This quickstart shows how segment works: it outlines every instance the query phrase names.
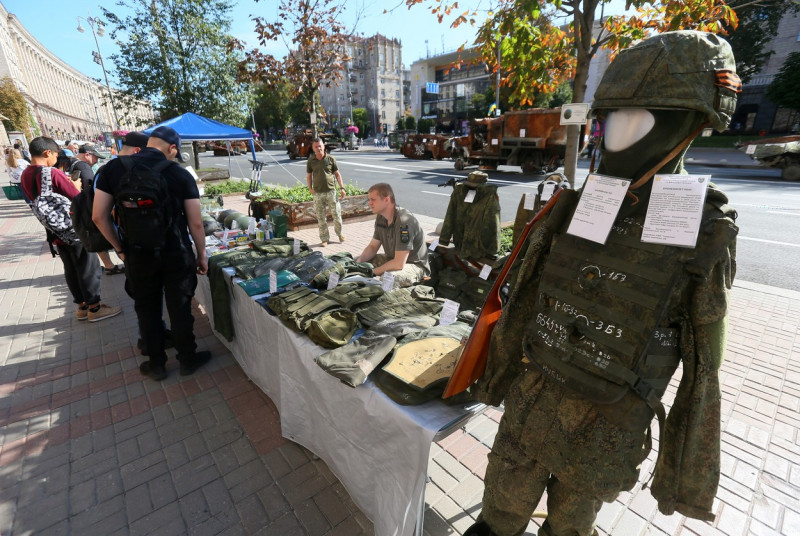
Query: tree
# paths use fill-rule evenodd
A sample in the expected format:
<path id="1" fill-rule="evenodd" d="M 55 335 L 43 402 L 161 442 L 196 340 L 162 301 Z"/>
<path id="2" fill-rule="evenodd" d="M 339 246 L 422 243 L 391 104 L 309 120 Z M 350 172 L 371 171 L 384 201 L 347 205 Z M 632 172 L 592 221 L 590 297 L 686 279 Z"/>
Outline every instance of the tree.
<path id="1" fill-rule="evenodd" d="M 767 90 L 767 97 L 773 102 L 779 106 L 800 112 L 800 91 L 796 88 L 800 87 L 800 52 L 793 52 L 786 59 L 779 72 L 775 77 Z"/>
<path id="2" fill-rule="evenodd" d="M 102 8 L 104 16 L 112 26 L 111 36 L 118 44 L 120 52 L 111 56 L 120 85 L 129 97 L 152 101 L 163 119 L 167 119 L 189 111 L 224 122 L 243 125 L 252 93 L 236 81 L 237 67 L 242 54 L 228 50 L 231 3 L 220 0 L 118 0 L 116 5 L 132 14 L 123 17 L 106 8 Z"/>
<path id="3" fill-rule="evenodd" d="M 268 89 L 289 80 L 294 86 L 294 95 L 301 95 L 305 100 L 308 112 L 316 116 L 318 88 L 323 84 L 328 87 L 341 79 L 345 61 L 350 59 L 345 50 L 345 45 L 350 36 L 340 19 L 346 4 L 337 0 L 281 0 L 278 9 L 278 21 L 270 22 L 261 17 L 251 16 L 256 26 L 255 31 L 259 44 L 266 47 L 269 42 L 289 41 L 297 48 L 288 52 L 283 60 L 257 49 L 251 49 L 240 62 L 238 71 L 240 80 L 249 80 L 264 84 Z M 232 40 L 230 47 L 243 51 L 246 45 L 239 40 Z M 316 125 L 315 121 L 313 127 L 316 134 Z"/>
<path id="4" fill-rule="evenodd" d="M 501 85 L 511 87 L 511 102 L 522 106 L 531 103 L 537 94 L 552 92 L 563 83 L 572 80 L 574 102 L 584 102 L 590 61 L 601 47 L 617 50 L 627 47 L 635 40 L 645 37 L 647 33 L 683 29 L 696 29 L 719 33 L 724 27 L 735 28 L 737 19 L 733 10 L 721 0 L 627 0 L 627 7 L 637 8 L 635 15 L 604 18 L 604 8 L 611 0 L 497 0 L 496 7 L 479 26 L 476 42 L 484 62 L 501 77 Z M 458 10 L 458 3 L 451 0 L 405 0 L 407 6 L 426 3 L 441 22 L 447 17 L 453 17 L 451 27 L 465 23 L 478 24 L 478 12 Z M 574 180 L 577 157 L 579 129 L 570 125 L 566 148 L 565 173 L 570 180 Z M 598 32 L 594 32 L 596 21 L 603 22 Z M 556 22 L 566 18 L 566 29 Z M 756 4 L 770 0 L 750 0 Z"/>
<path id="5" fill-rule="evenodd" d="M 416 130 L 416 126 L 417 127 L 415 118 L 413 116 L 409 116 L 405 118 L 405 123 L 404 128 L 407 130 Z"/>
<path id="6" fill-rule="evenodd" d="M 32 138 L 31 131 L 31 127 L 30 114 L 27 103 L 24 97 L 15 86 L 11 78 L 6 76 L 0 79 L 0 110 L 9 120 L 2 120 L 7 131 L 22 131 L 28 140 Z"/>
<path id="7" fill-rule="evenodd" d="M 436 124 L 435 119 L 419 119 L 417 126 L 417 131 L 420 133 L 429 133 L 431 128 L 435 128 Z"/>
<path id="8" fill-rule="evenodd" d="M 352 112 L 353 114 L 353 124 L 359 128 L 358 136 L 363 139 L 371 135 L 371 131 L 368 120 L 367 115 L 367 110 L 364 108 L 354 108 Z"/>
<path id="9" fill-rule="evenodd" d="M 727 38 L 733 50 L 737 66 L 737 72 L 743 83 L 747 83 L 753 75 L 759 72 L 775 51 L 765 48 L 777 33 L 779 23 L 786 13 L 790 12 L 797 13 L 800 9 L 800 4 L 783 0 L 765 0 L 760 3 L 754 3 L 750 0 L 730 0 L 729 4 L 736 12 L 739 19 L 738 26 L 731 28 L 726 27 L 728 34 Z"/>

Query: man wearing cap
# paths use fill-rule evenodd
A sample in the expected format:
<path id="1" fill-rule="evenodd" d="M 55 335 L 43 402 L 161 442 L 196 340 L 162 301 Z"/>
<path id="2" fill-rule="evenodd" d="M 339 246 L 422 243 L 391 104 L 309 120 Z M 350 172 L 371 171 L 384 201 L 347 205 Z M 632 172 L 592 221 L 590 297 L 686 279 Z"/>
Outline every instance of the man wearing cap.
<path id="1" fill-rule="evenodd" d="M 96 145 L 87 143 L 80 147 L 78 154 L 78 158 L 82 160 L 91 166 L 93 173 L 96 173 L 99 166 L 99 160 L 103 160 L 107 158 L 97 151 Z"/>
<path id="2" fill-rule="evenodd" d="M 427 249 L 422 228 L 414 215 L 405 209 L 397 206 L 391 185 L 384 183 L 378 183 L 371 186 L 368 191 L 368 202 L 371 209 L 376 216 L 374 233 L 372 239 L 358 258 L 356 262 L 371 262 L 375 267 L 373 274 L 381 277 L 386 271 L 394 274 L 394 288 L 407 287 L 417 283 L 430 274 Z M 385 253 L 377 254 L 382 246 Z"/>
<path id="3" fill-rule="evenodd" d="M 147 147 L 148 136 L 142 132 L 136 131 L 131 131 L 121 137 L 122 147 L 117 156 L 123 156 L 137 154 L 143 149 Z"/>
<path id="4" fill-rule="evenodd" d="M 165 229 L 166 245 L 158 250 L 147 250 L 126 241 L 123 230 L 117 233 L 110 216 L 116 194 L 121 188 L 123 179 L 128 173 L 128 163 L 134 171 L 138 165 L 153 169 L 167 160 L 182 159 L 180 152 L 180 136 L 174 129 L 161 125 L 152 131 L 145 148 L 136 154 L 114 159 L 107 164 L 98 178 L 93 214 L 93 221 L 126 262 L 126 273 L 132 292 L 140 329 L 149 360 L 142 363 L 139 368 L 142 374 L 158 381 L 167 377 L 164 327 L 161 316 L 163 298 L 166 302 L 181 375 L 191 374 L 212 358 L 209 351 L 196 352 L 191 303 L 197 283 L 197 274 L 205 274 L 208 268 L 198 189 L 192 176 L 179 165 L 168 165 L 160 171 L 167 184 L 169 194 L 174 201 L 173 225 Z M 189 238 L 190 233 L 196 248 L 196 256 Z"/>

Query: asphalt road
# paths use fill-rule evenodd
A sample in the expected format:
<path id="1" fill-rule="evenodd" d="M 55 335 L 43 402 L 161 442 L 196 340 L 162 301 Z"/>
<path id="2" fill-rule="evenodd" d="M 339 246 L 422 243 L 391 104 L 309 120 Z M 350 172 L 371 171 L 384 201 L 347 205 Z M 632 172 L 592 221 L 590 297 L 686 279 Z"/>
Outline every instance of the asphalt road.
<path id="1" fill-rule="evenodd" d="M 738 212 L 739 238 L 737 246 L 737 279 L 792 290 L 800 290 L 797 277 L 800 258 L 800 184 L 781 181 L 779 170 L 726 167 L 688 164 L 687 169 L 690 173 L 707 174 L 729 195 L 730 203 Z M 464 178 L 470 170 L 456 171 L 451 161 L 426 161 L 406 159 L 396 152 L 337 152 L 333 153 L 337 158 L 344 180 L 365 188 L 376 182 L 386 182 L 392 185 L 399 205 L 419 214 L 440 218 L 444 217 L 452 188 L 440 186 L 451 178 Z M 501 219 L 505 222 L 512 222 L 522 195 L 535 190 L 543 175 L 521 173 L 518 167 L 502 166 L 496 171 L 489 172 L 490 182 L 497 185 L 501 206 Z M 262 173 L 262 182 L 289 185 L 305 182 L 305 160 L 290 161 L 284 152 L 267 151 L 258 153 L 259 160 L 268 163 Z M 249 178 L 251 167 L 248 155 L 230 158 L 231 176 Z M 201 167 L 229 167 L 228 158 L 201 155 Z M 575 187 L 579 187 L 588 173 L 588 161 L 580 160 Z"/>

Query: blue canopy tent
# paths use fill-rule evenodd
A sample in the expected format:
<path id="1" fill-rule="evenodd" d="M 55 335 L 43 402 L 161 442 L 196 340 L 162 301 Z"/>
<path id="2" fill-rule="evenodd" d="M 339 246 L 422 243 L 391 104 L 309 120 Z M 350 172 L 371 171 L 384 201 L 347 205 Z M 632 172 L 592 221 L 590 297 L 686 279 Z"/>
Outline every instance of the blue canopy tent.
<path id="1" fill-rule="evenodd" d="M 228 125 L 218 121 L 206 118 L 188 111 L 181 115 L 155 125 L 144 130 L 148 135 L 156 128 L 160 126 L 167 126 L 173 128 L 181 137 L 181 141 L 243 140 L 248 140 L 254 162 L 257 160 L 252 135 L 248 130 Z"/>

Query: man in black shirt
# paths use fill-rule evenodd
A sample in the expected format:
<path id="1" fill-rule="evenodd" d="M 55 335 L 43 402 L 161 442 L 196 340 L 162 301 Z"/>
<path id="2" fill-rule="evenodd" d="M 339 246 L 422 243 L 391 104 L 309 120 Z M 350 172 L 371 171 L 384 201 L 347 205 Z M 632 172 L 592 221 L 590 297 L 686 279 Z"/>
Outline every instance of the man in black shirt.
<path id="1" fill-rule="evenodd" d="M 167 377 L 165 365 L 167 358 L 164 348 L 164 329 L 161 316 L 162 295 L 166 302 L 181 375 L 191 374 L 212 357 L 208 351 L 196 352 L 191 303 L 197 283 L 197 274 L 205 274 L 208 268 L 198 189 L 192 176 L 183 168 L 174 164 L 160 171 L 167 184 L 175 209 L 172 226 L 176 232 L 165 229 L 166 245 L 158 250 L 147 250 L 126 241 L 123 230 L 115 228 L 110 215 L 115 196 L 128 172 L 121 158 L 115 158 L 103 167 L 97 181 L 92 219 L 126 264 L 126 275 L 130 284 L 140 329 L 150 359 L 140 365 L 140 372 L 156 381 Z M 151 134 L 145 149 L 129 157 L 134 164 L 152 168 L 166 159 L 180 159 L 180 136 L 171 127 L 157 127 Z M 190 233 L 198 253 L 195 257 L 189 237 Z"/>

